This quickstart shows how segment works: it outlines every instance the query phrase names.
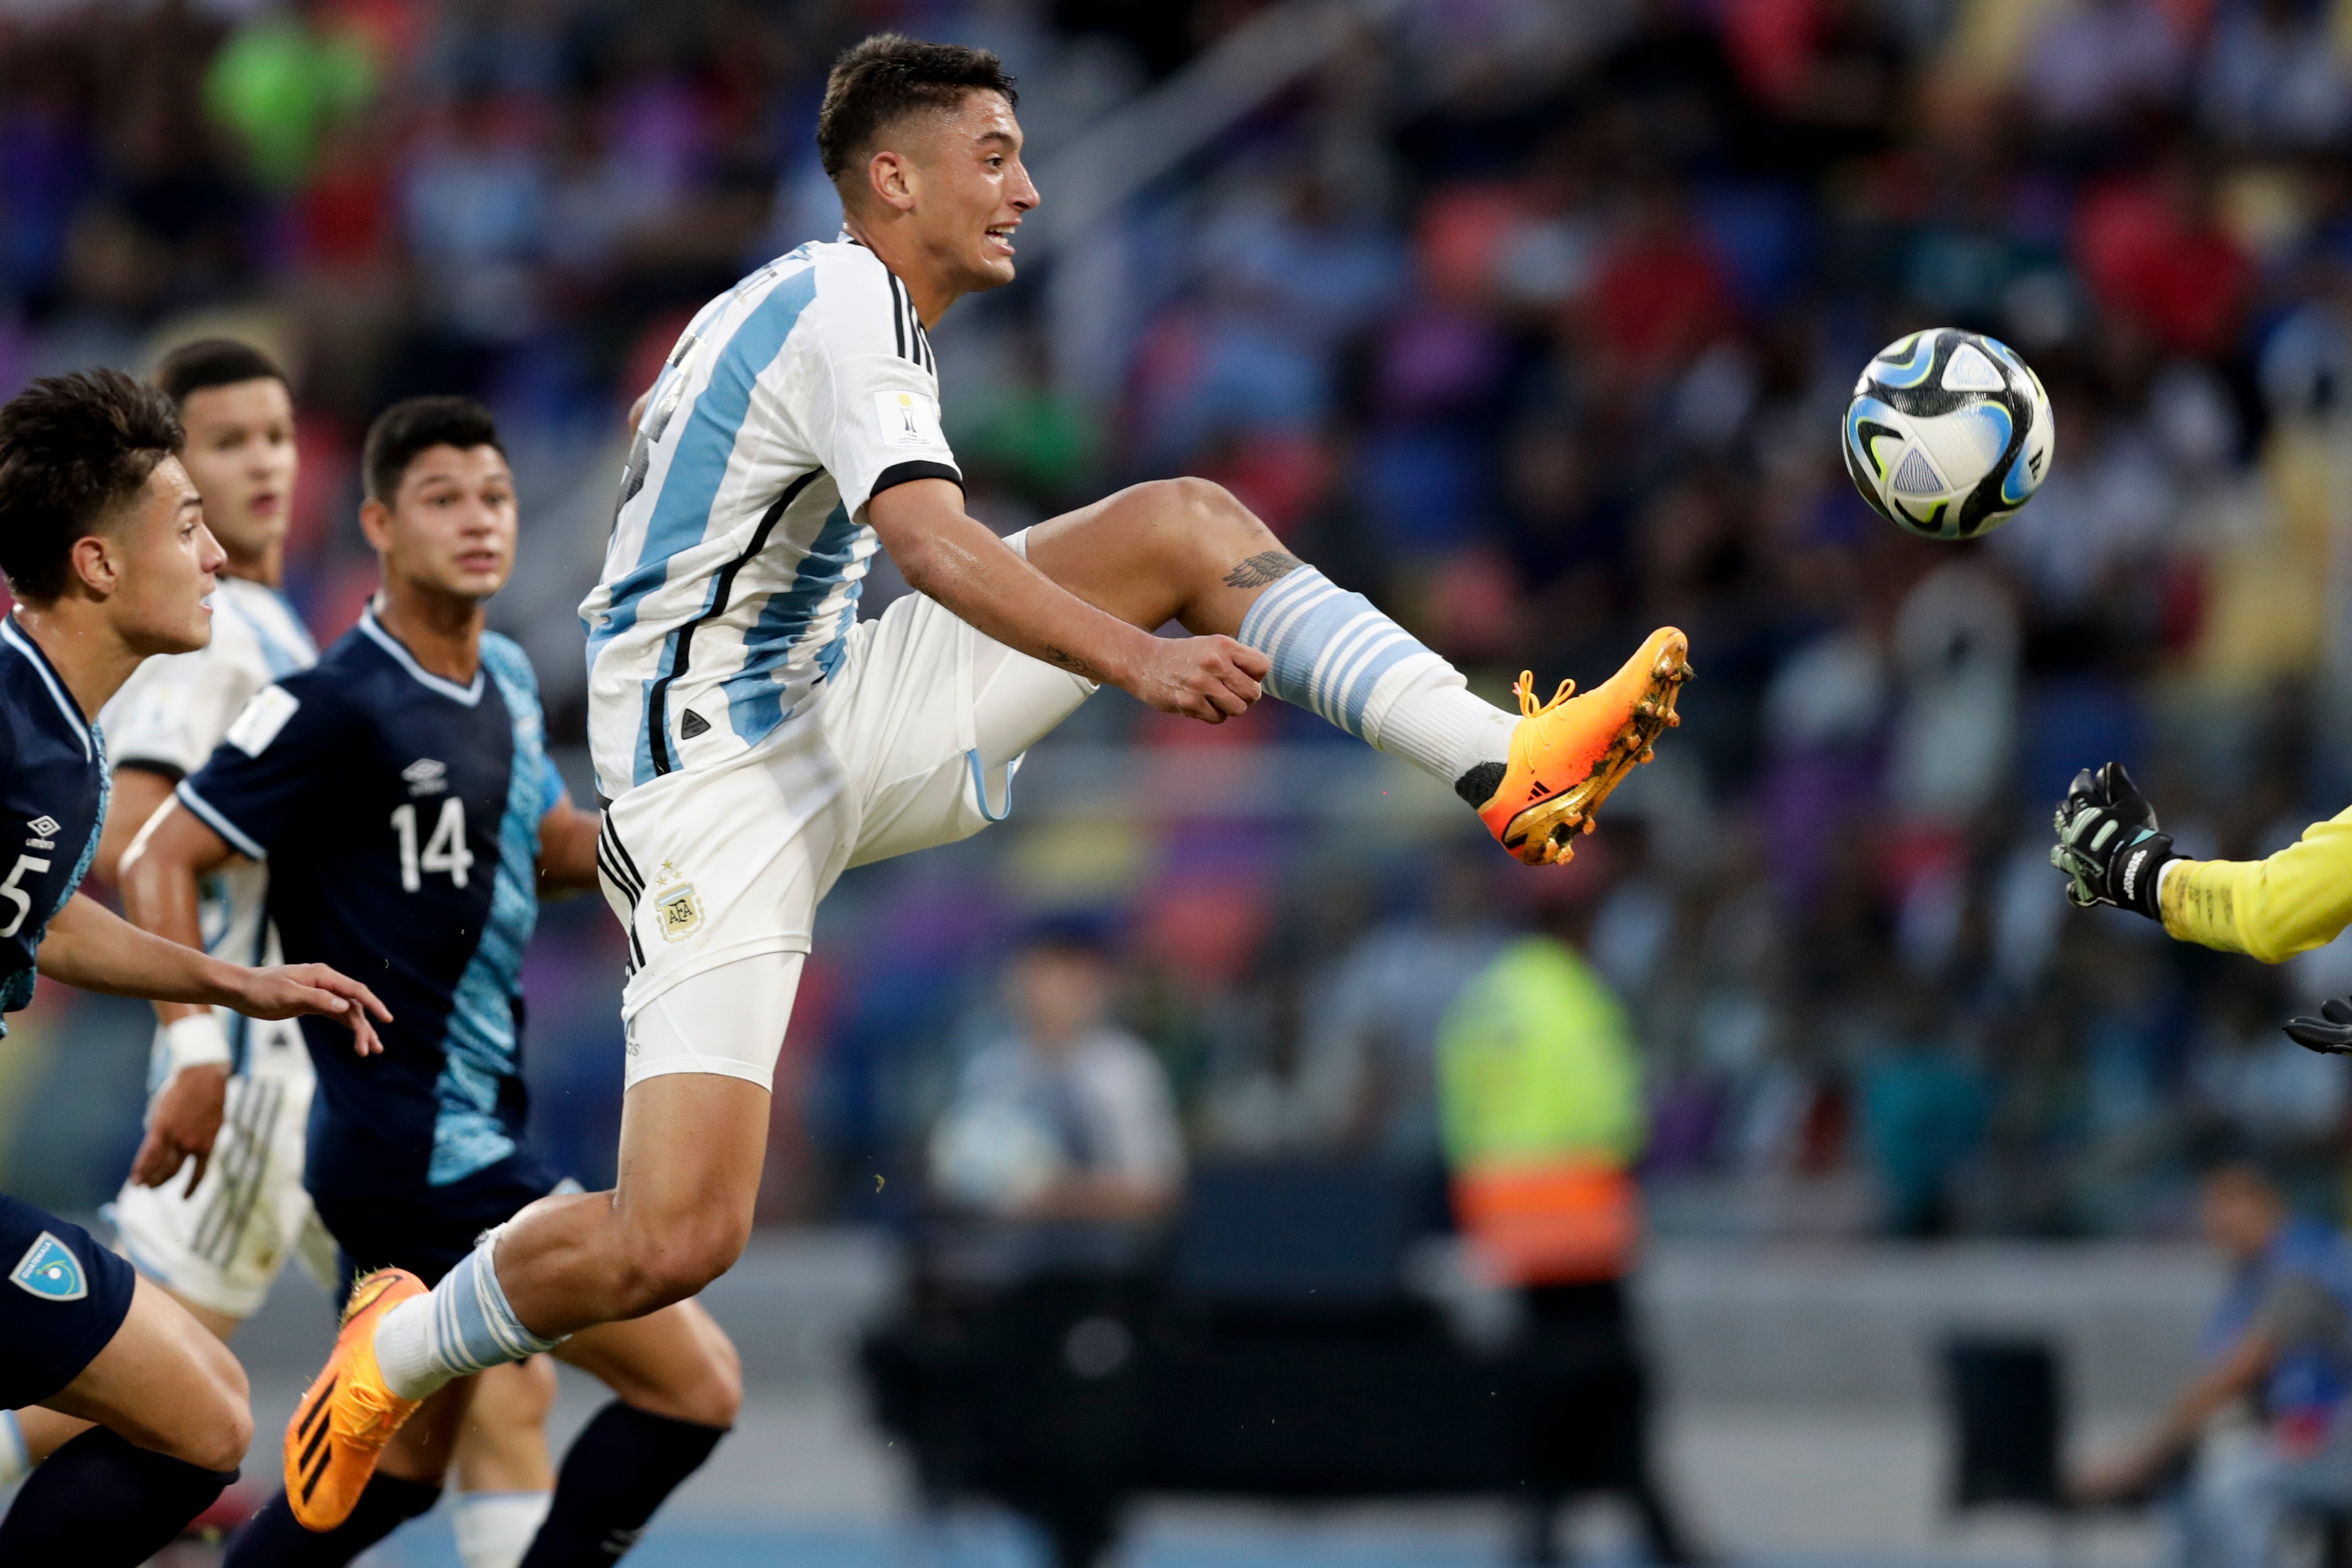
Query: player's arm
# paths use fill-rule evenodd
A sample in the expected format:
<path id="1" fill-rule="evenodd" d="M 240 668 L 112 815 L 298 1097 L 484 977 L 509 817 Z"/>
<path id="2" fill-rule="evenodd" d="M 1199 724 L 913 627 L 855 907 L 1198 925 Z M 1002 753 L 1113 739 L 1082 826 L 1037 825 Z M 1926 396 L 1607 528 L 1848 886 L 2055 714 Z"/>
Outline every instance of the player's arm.
<path id="1" fill-rule="evenodd" d="M 2109 763 L 2096 774 L 2082 773 L 2057 812 L 2059 843 L 2052 858 L 2070 878 L 2069 897 L 2079 905 L 2111 904 L 2158 920 L 2175 938 L 2276 963 L 2325 944 L 2352 924 L 2352 811 L 2310 826 L 2296 843 L 2260 862 L 2198 861 L 2179 856 L 2158 825 L 2154 810 L 2118 764 Z"/>
<path id="2" fill-rule="evenodd" d="M 232 964 L 142 930 L 85 895 L 75 894 L 50 921 L 36 961 L 41 973 L 86 991 L 195 1005 L 226 1006 L 257 1018 L 279 1019 L 314 1014 L 337 1018 L 352 1028 L 360 1055 L 381 1050 L 369 1017 L 389 1022 L 389 1013 L 368 988 L 325 965 L 307 964 L 251 968 Z"/>
<path id="3" fill-rule="evenodd" d="M 221 963 L 202 953 L 198 886 L 203 876 L 227 863 L 237 853 L 211 827 L 174 800 L 151 818 L 124 856 L 121 889 L 131 928 L 142 940 L 231 973 L 247 985 L 312 987 L 365 1004 L 363 1007 L 297 1006 L 274 1011 L 275 1000 L 171 994 L 156 989 L 131 992 L 155 999 L 174 1063 L 171 1077 L 150 1111 L 148 1130 L 132 1164 L 132 1178 L 143 1184 L 161 1184 L 194 1158 L 190 1186 L 200 1181 L 224 1113 L 228 1057 L 209 1005 L 221 1005 L 255 1017 L 284 1017 L 316 1012 L 340 1016 L 353 1027 L 355 1051 L 367 1056 L 382 1049 L 366 1014 L 388 1022 L 390 1015 L 371 991 L 324 965 L 308 964 L 250 970 Z"/>
<path id="4" fill-rule="evenodd" d="M 170 797 L 177 777 L 135 763 L 119 766 L 113 771 L 110 806 L 100 841 L 92 859 L 89 877 L 103 887 L 118 886 L 121 858 L 139 832 Z"/>
<path id="5" fill-rule="evenodd" d="M 867 503 L 866 516 L 908 584 L 998 642 L 1089 679 L 1118 686 L 1159 710 L 1215 723 L 1245 711 L 1258 698 L 1270 666 L 1265 655 L 1222 636 L 1162 638 L 1125 623 L 1076 596 L 1051 580 L 965 512 L 961 488 L 945 479 L 921 477 L 883 489 Z"/>
<path id="6" fill-rule="evenodd" d="M 601 828 L 601 815 L 573 806 L 566 795 L 542 817 L 540 827 L 539 890 L 542 899 L 554 894 L 590 890 L 597 888 L 596 845 Z"/>

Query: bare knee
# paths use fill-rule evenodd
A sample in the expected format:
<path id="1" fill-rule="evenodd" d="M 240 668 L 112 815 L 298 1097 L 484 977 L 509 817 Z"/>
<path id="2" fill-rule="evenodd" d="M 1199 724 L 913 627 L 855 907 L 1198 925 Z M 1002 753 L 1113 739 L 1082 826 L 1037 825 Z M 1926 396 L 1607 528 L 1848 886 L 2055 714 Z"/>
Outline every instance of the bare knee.
<path id="1" fill-rule="evenodd" d="M 178 1458 L 205 1469 L 225 1471 L 238 1468 L 252 1441 L 253 1428 L 247 1381 L 242 1366 L 223 1344 L 206 1335 L 198 1352 L 204 1374 L 194 1405 L 178 1424 L 169 1445 L 152 1445 Z"/>
<path id="2" fill-rule="evenodd" d="M 692 1298 L 731 1268 L 748 1241 L 748 1216 L 740 1224 L 725 1217 L 695 1219 L 659 1236 L 640 1235 L 622 1268 L 619 1288 L 625 1318 L 635 1318 Z"/>
<path id="3" fill-rule="evenodd" d="M 1205 479 L 1187 476 L 1146 482 L 1135 488 L 1148 494 L 1155 510 L 1176 517 L 1185 524 L 1184 532 L 1188 538 L 1206 542 L 1243 539 L 1252 542 L 1273 537 L 1261 521 L 1224 486 Z"/>

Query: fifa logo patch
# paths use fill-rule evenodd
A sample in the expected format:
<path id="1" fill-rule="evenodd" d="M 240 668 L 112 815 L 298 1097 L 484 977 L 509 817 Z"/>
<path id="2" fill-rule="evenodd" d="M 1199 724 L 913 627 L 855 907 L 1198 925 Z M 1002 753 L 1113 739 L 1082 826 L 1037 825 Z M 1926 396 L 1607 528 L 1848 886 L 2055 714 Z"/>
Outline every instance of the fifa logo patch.
<path id="1" fill-rule="evenodd" d="M 57 1237 L 44 1230 L 9 1275 L 11 1281 L 28 1293 L 51 1301 L 68 1302 L 84 1299 L 89 1291 L 79 1259 Z"/>
<path id="2" fill-rule="evenodd" d="M 698 930 L 702 921 L 702 911 L 693 884 L 685 883 L 656 892 L 654 900 L 656 926 L 665 942 L 682 942 Z"/>

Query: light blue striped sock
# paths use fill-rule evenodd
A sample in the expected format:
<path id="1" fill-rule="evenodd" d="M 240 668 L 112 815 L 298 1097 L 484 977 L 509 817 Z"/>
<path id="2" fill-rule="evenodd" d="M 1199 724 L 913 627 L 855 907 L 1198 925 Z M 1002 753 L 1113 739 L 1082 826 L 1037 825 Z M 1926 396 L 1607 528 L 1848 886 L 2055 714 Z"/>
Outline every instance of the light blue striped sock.
<path id="1" fill-rule="evenodd" d="M 1273 664 L 1265 689 L 1284 700 L 1308 710 L 1383 752 L 1402 757 L 1452 785 L 1479 764 L 1507 761 L 1515 717 L 1469 693 L 1463 675 L 1359 594 L 1343 591 L 1314 567 L 1299 567 L 1268 586 L 1248 608 L 1236 639 L 1266 654 Z"/>
<path id="2" fill-rule="evenodd" d="M 501 1226 L 485 1234 L 478 1244 L 427 1295 L 411 1300 L 388 1311 L 378 1325 L 373 1348 L 387 1387 L 400 1398 L 422 1398 L 456 1379 L 553 1349 L 561 1341 L 534 1335 L 515 1317 L 490 1260 Z"/>

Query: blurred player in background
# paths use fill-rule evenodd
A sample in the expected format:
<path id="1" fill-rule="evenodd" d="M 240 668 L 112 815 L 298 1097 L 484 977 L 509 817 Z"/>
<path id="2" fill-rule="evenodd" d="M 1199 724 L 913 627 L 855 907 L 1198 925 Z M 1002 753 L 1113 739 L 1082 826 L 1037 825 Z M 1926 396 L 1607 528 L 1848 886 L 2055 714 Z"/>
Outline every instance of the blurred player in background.
<path id="1" fill-rule="evenodd" d="M 1533 864 L 1562 858 L 1601 800 L 1667 726 L 1687 666 L 1683 635 L 1663 628 L 1595 692 L 1538 707 L 1528 679 L 1515 716 L 1470 694 L 1460 673 L 1364 599 L 1331 584 L 1219 487 L 1192 479 L 1141 485 L 1003 541 L 966 513 L 960 470 L 941 433 L 936 366 L 926 329 L 959 297 L 1013 280 L 1015 230 L 1040 198 L 1023 166 L 1013 86 L 987 52 L 880 35 L 843 55 L 819 115 L 818 151 L 844 201 L 845 232 L 766 265 L 697 315 L 657 378 L 626 464 L 604 580 L 587 600 L 592 744 L 607 811 L 601 849 L 608 898 L 631 931 L 627 1079 L 618 1191 L 546 1204 L 493 1234 L 426 1299 L 418 1279 L 387 1275 L 345 1331 L 296 1423 L 325 1427 L 330 1455 L 303 1517 L 330 1526 L 352 1506 L 385 1436 L 444 1382 L 690 1297 L 733 1264 L 746 1242 L 766 1142 L 771 1083 L 819 900 L 843 868 L 963 837 L 1003 816 L 1017 760 L 1106 681 L 1167 712 L 1223 723 L 1271 690 L 1425 770 L 1458 792 L 1508 850 Z M 869 561 L 885 547 L 916 591 L 863 625 L 855 609 Z"/>
<path id="2" fill-rule="evenodd" d="M 383 588 L 357 626 L 317 663 L 261 692 L 126 854 L 122 886 L 131 918 L 149 930 L 193 942 L 202 880 L 238 857 L 271 863 L 270 908 L 287 952 L 336 953 L 378 975 L 399 1012 L 381 1057 L 354 1069 L 310 1042 L 320 1080 L 304 1179 L 350 1273 L 393 1265 L 436 1279 L 469 1253 L 478 1236 L 559 1186 L 524 1138 L 520 970 L 541 894 L 593 887 L 597 817 L 572 807 L 545 751 L 535 676 L 520 647 L 484 629 L 485 605 L 511 573 L 517 524 L 513 482 L 489 413 L 466 399 L 411 398 L 378 417 L 364 446 L 362 529 L 382 560 Z M 618 1396 L 576 1442 L 524 1562 L 537 1568 L 606 1563 L 625 1550 L 670 1489 L 698 1468 L 732 1421 L 739 1393 L 732 1348 L 698 1304 L 683 1303 L 641 1321 L 576 1336 L 556 1352 L 605 1380 Z M 449 1386 L 404 1435 L 348 1519 L 318 1534 L 299 1524 L 282 1493 L 231 1543 L 230 1565 L 342 1564 L 436 1502 L 474 1390 L 470 1380 Z M 316 1484 L 324 1452 L 314 1418 L 288 1455 L 297 1500 Z"/>
<path id="3" fill-rule="evenodd" d="M 2107 1502 L 2139 1495 L 2193 1457 L 2176 1510 L 2180 1568 L 2262 1568 L 2276 1560 L 2281 1525 L 2295 1506 L 2339 1510 L 2352 1500 L 2352 1437 L 2339 1419 L 2352 1395 L 2352 1246 L 2333 1224 L 2293 1215 L 2278 1184 L 2256 1164 L 2230 1161 L 2206 1173 L 2200 1214 L 2207 1238 L 2232 1271 L 2230 1288 L 2206 1326 L 2200 1347 L 2203 1364 L 2157 1423 L 2130 1445 L 2086 1467 L 2074 1478 L 2073 1491 L 2084 1502 Z"/>
<path id="4" fill-rule="evenodd" d="M 113 763 L 113 801 L 91 874 L 110 886 L 124 849 L 184 776 L 202 765 L 251 699 L 281 677 L 311 667 L 318 656 L 306 626 L 281 594 L 283 550 L 299 470 L 292 399 L 285 374 L 266 353 L 244 342 L 211 338 L 177 348 L 159 363 L 152 380 L 177 407 L 187 438 L 182 459 L 203 500 L 205 522 L 226 556 L 215 580 L 212 641 L 203 648 L 147 660 L 100 716 Z M 163 1287 L 224 1342 L 259 1308 L 286 1258 L 303 1248 L 324 1287 L 333 1289 L 332 1243 L 317 1225 L 301 1173 L 314 1076 L 299 1029 L 289 1022 L 256 1022 L 226 1010 L 161 1003 L 145 1137 L 111 1212 L 121 1247 L 142 1273 Z M 554 1396 L 552 1368 L 535 1361 L 483 1379 L 460 1447 L 455 1527 L 465 1568 L 514 1568 L 547 1508 L 552 1476 L 541 1426 Z M 279 963 L 279 944 L 266 914 L 267 868 L 239 857 L 205 879 L 199 924 L 205 951 L 236 963 Z M 0 1485 L 13 1480 L 88 1425 L 53 1411 L 0 1414 Z"/>
<path id="5" fill-rule="evenodd" d="M 233 1008 L 262 1019 L 309 1014 L 344 1020 L 354 1033 L 337 1048 L 376 1049 L 365 1009 L 385 1016 L 368 989 L 321 965 L 251 969 L 143 933 L 76 891 L 100 846 L 110 791 L 105 742 L 95 716 L 145 658 L 204 647 L 213 635 L 208 598 L 225 555 L 205 527 L 200 500 L 177 456 L 184 435 L 169 399 L 115 371 L 37 381 L 0 410 L 0 560 L 17 605 L 0 629 L 0 807 L 17 845 L 0 887 L 0 1009 L 20 1010 L 33 999 L 36 972 L 99 992 Z M 0 1530 L 0 1562 L 110 1565 L 142 1563 L 232 1482 L 251 1433 L 243 1371 L 188 1310 L 76 1226 L 0 1195 L 0 1409 L 46 1405 L 85 1425 L 20 1489 Z"/>

